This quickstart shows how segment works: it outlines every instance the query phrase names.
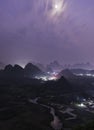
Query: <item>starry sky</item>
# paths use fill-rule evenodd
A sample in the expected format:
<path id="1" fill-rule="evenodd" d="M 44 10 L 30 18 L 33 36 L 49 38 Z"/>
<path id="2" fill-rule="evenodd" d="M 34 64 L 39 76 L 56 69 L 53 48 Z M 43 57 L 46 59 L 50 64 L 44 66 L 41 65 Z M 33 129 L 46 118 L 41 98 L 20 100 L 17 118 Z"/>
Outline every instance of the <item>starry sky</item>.
<path id="1" fill-rule="evenodd" d="M 94 63 L 94 0 L 0 0 L 0 61 L 1 61 L 5 63 L 14 63 L 23 64 L 30 61 L 34 61 L 38 62 L 45 63 L 55 60 L 57 60 L 62 63 L 71 63 L 86 62 L 90 61 L 90 62 Z"/>

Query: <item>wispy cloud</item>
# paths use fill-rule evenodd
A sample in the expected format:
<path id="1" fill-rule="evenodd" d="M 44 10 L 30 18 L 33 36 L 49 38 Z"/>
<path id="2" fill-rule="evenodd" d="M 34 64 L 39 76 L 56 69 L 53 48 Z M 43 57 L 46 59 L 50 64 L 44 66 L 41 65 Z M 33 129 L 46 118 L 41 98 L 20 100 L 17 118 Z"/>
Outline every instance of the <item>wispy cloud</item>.
<path id="1" fill-rule="evenodd" d="M 93 8 L 94 1 L 92 0 L 91 1 L 87 0 L 54 0 L 0 0 L 0 48 L 2 48 L 0 51 L 0 59 L 8 62 L 9 61 L 14 62 L 18 60 L 22 60 L 26 59 L 27 61 L 30 59 L 34 59 L 44 61 L 44 62 L 50 60 L 54 59 L 56 57 L 61 61 L 63 60 L 67 62 L 70 61 L 75 62 L 80 59 L 83 54 L 84 58 L 81 59 L 94 61 L 93 60 L 92 55 L 93 55 L 94 39 L 93 37 L 94 31 L 93 21 L 94 17 L 94 6 Z M 71 55 L 73 56 L 75 57 L 71 57 Z M 88 55 L 87 53 L 88 50 Z"/>

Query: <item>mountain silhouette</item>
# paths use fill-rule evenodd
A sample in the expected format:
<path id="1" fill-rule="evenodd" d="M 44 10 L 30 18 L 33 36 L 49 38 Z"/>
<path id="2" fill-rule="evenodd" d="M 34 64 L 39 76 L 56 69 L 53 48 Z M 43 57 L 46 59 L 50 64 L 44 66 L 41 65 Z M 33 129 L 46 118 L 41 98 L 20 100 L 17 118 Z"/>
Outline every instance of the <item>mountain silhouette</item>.
<path id="1" fill-rule="evenodd" d="M 64 69 L 66 70 L 62 70 L 58 75 L 58 77 L 60 77 L 64 76 L 66 78 L 72 78 L 76 76 L 68 69 Z"/>
<path id="2" fill-rule="evenodd" d="M 20 66 L 16 64 L 17 65 L 11 66 L 13 65 L 7 65 L 3 71 L 3 77 L 10 78 L 22 78 L 24 75 L 24 69 Z"/>
<path id="3" fill-rule="evenodd" d="M 4 66 L 6 67 L 2 70 L 0 70 L 0 77 L 3 78 L 8 78 L 6 79 L 13 78 L 25 78 L 23 77 L 28 78 L 34 78 L 36 76 L 40 75 L 44 75 L 44 72 L 43 72 L 36 66 L 31 63 L 29 63 L 24 67 L 26 68 L 23 68 L 20 66 L 16 64 L 13 66 L 11 64 Z"/>
<path id="4" fill-rule="evenodd" d="M 29 63 L 25 66 L 24 71 L 25 78 L 26 77 L 34 77 L 38 75 L 43 75 L 44 73 L 36 66 L 31 63 Z"/>

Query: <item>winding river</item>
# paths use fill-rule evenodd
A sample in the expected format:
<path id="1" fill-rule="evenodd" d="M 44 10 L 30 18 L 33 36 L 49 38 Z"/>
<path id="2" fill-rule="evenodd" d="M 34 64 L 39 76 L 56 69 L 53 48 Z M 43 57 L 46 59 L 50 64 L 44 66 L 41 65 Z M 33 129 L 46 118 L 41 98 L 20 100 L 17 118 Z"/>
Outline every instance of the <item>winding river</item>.
<path id="1" fill-rule="evenodd" d="M 30 102 L 34 104 L 38 104 L 46 108 L 50 109 L 50 113 L 53 117 L 53 120 L 51 122 L 51 127 L 55 130 L 61 130 L 63 127 L 63 125 L 60 120 L 58 116 L 56 116 L 55 111 L 55 109 L 54 108 L 43 104 L 39 104 L 38 101 L 39 97 L 38 97 L 34 99 L 29 99 L 29 103 Z"/>

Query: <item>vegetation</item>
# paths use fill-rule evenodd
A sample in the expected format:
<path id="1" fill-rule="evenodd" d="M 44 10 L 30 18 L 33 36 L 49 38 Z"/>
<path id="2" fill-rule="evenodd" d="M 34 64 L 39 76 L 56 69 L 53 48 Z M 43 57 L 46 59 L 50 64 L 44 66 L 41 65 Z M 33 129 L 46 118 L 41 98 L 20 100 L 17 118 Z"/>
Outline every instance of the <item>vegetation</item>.
<path id="1" fill-rule="evenodd" d="M 94 121 L 91 122 L 87 123 L 86 125 L 82 125 L 78 126 L 72 130 L 94 130 Z"/>

